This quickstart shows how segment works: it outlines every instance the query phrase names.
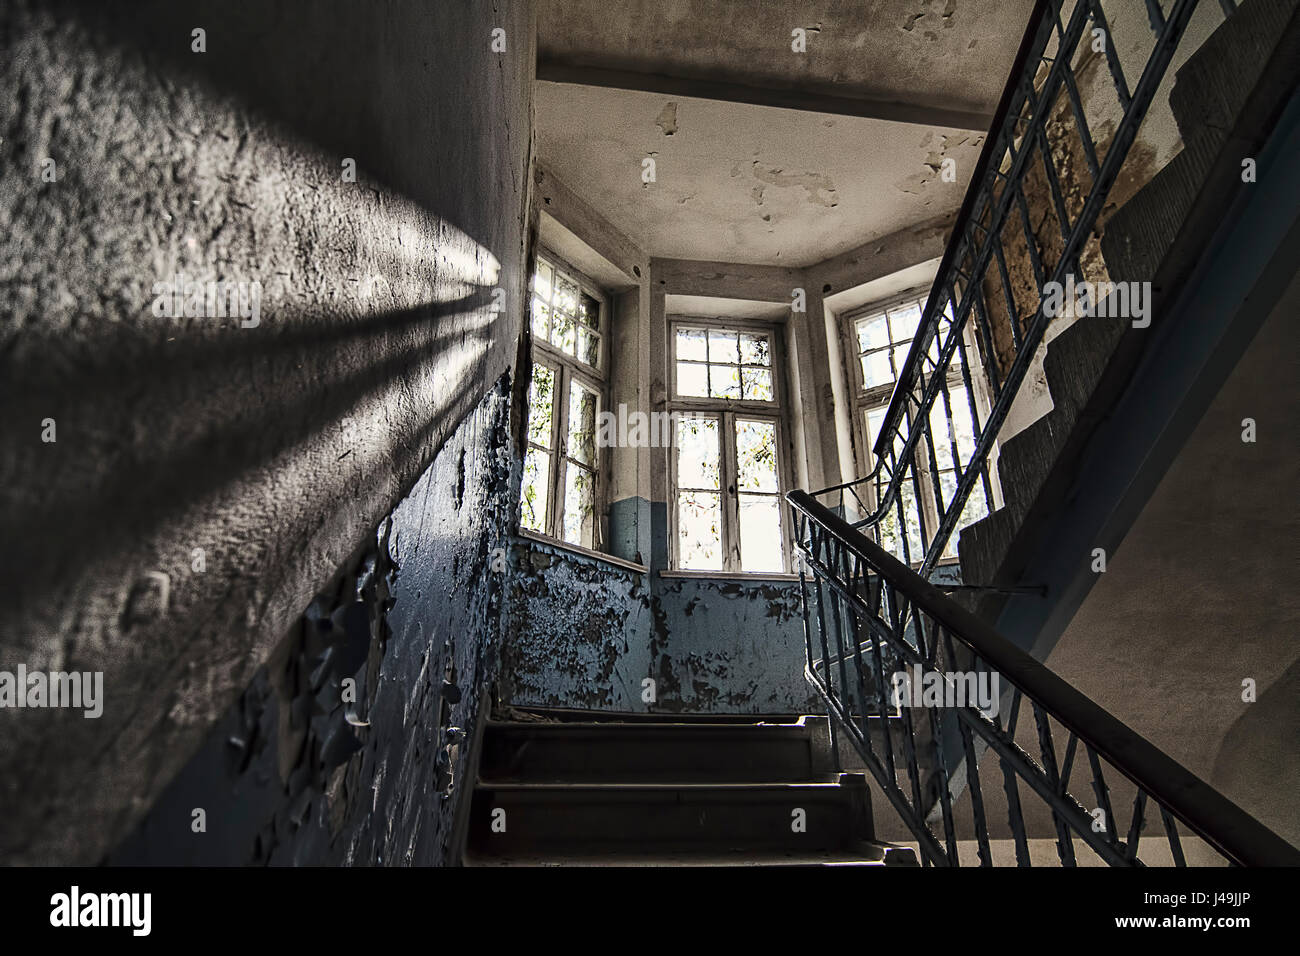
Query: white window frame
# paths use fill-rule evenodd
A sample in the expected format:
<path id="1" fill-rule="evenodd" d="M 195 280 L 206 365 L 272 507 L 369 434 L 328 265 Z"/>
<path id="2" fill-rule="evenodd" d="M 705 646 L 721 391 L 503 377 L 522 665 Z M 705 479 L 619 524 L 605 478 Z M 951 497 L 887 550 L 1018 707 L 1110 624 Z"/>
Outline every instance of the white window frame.
<path id="1" fill-rule="evenodd" d="M 591 278 L 545 247 L 539 247 L 529 274 L 528 321 L 531 343 L 530 381 L 533 365 L 542 364 L 553 370 L 555 378 L 552 400 L 550 460 L 547 510 L 544 529 L 524 528 L 531 534 L 550 539 L 561 545 L 577 546 L 600 552 L 604 545 L 605 456 L 598 444 L 594 442 L 592 538 L 590 544 L 566 541 L 563 537 L 566 479 L 571 456 L 568 447 L 569 421 L 569 394 L 575 380 L 597 395 L 596 423 L 608 400 L 606 374 L 610 320 L 612 316 L 609 297 Z M 594 367 L 532 334 L 532 282 L 542 261 L 550 265 L 551 269 L 562 274 L 598 303 L 598 365 Z M 525 455 L 532 446 L 525 434 Z"/>
<path id="2" fill-rule="evenodd" d="M 757 578 L 790 574 L 794 550 L 791 517 L 784 496 L 791 487 L 792 450 L 788 438 L 783 331 L 783 324 L 746 319 L 675 316 L 668 320 L 668 373 L 669 383 L 667 407 L 670 412 L 718 418 L 720 434 L 720 494 L 722 502 L 722 525 L 721 530 L 722 568 L 716 571 L 682 568 L 679 551 L 677 454 L 675 444 L 669 450 L 669 492 L 668 523 L 670 568 L 677 572 L 752 576 Z M 694 329 L 762 333 L 768 336 L 773 394 L 773 401 L 685 396 L 679 396 L 677 389 L 677 333 L 679 329 Z M 781 528 L 782 571 L 746 571 L 741 568 L 738 471 L 735 437 L 736 419 L 774 422 L 777 460 L 778 504 Z"/>
<path id="3" fill-rule="evenodd" d="M 858 321 L 910 303 L 917 303 L 923 318 L 930 286 L 921 286 L 844 311 L 841 317 L 840 329 L 853 398 L 853 434 L 858 443 L 860 476 L 871 475 L 875 465 L 874 439 L 867 428 L 868 412 L 889 407 L 898 378 L 887 385 L 866 386 L 861 365 L 856 325 Z M 987 422 L 991 403 L 985 369 L 972 334 L 972 325 L 969 321 L 962 333 L 974 400 L 981 422 Z M 918 459 L 918 470 L 925 536 L 932 536 L 939 522 L 932 483 L 939 477 L 931 473 L 928 450 L 923 444 Z M 996 466 L 999 446 L 995 444 L 989 456 L 990 487 L 993 494 L 993 511 L 1003 504 Z M 949 369 L 947 382 L 949 389 L 966 387 L 960 368 L 955 364 Z M 949 546 L 952 552 L 941 560 L 940 565 L 958 562 L 955 550 L 957 538 L 955 534 Z M 876 489 L 868 486 L 869 504 L 873 509 L 877 506 Z M 923 555 L 911 554 L 912 566 L 920 566 Z M 900 362 L 906 358 L 906 351 L 900 351 Z M 978 486 L 971 494 L 983 494 Z M 872 530 L 878 540 L 878 531 Z"/>

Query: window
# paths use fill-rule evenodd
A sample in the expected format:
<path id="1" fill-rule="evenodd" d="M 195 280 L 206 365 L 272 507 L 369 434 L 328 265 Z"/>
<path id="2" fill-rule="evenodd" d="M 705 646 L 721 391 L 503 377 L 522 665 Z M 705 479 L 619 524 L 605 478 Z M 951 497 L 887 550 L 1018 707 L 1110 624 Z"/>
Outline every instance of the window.
<path id="1" fill-rule="evenodd" d="M 941 390 L 930 413 L 932 447 L 923 441 L 918 447 L 919 466 L 914 479 L 902 484 L 896 504 L 875 528 L 879 544 L 900 558 L 919 564 L 929 537 L 938 526 L 939 510 L 934 498 L 935 482 L 946 506 L 956 491 L 959 467 L 963 467 L 975 449 L 975 432 L 972 402 L 982 422 L 987 416 L 989 407 L 980 370 L 970 375 L 971 389 L 966 387 L 965 361 L 978 354 L 969 342 L 965 342 L 965 352 L 958 348 L 947 372 L 945 390 Z M 875 464 L 870 458 L 899 376 L 923 315 L 926 292 L 921 289 L 882 306 L 874 306 L 849 315 L 847 330 L 857 356 L 854 372 L 859 419 L 868 470 Z M 980 485 L 969 495 L 956 529 L 961 529 L 988 514 L 988 503 Z M 880 501 L 889 477 L 881 470 L 874 485 L 875 501 Z M 938 359 L 938 344 L 951 317 L 945 313 L 939 335 L 929 348 L 932 359 Z M 957 534 L 952 535 L 944 557 L 956 557 Z M 906 539 L 901 531 L 898 502 L 901 502 Z"/>
<path id="2" fill-rule="evenodd" d="M 526 528 L 592 549 L 598 546 L 598 473 L 596 427 L 604 385 L 601 371 L 604 304 L 593 286 L 559 265 L 556 260 L 539 256 L 531 284 L 531 320 L 534 339 L 527 442 L 522 489 L 521 525 Z"/>
<path id="3" fill-rule="evenodd" d="M 775 329 L 766 326 L 722 327 L 681 322 L 672 325 L 673 406 L 675 417 L 673 461 L 676 562 L 677 569 L 761 573 L 784 572 L 787 568 L 787 551 L 782 509 L 782 437 L 774 359 Z"/>

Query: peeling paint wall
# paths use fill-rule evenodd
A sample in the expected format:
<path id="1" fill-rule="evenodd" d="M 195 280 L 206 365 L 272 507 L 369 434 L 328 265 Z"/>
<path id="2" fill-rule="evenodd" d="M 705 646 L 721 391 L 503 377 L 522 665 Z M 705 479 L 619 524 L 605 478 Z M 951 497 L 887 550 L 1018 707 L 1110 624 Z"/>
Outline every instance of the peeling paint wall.
<path id="1" fill-rule="evenodd" d="M 788 714 L 822 712 L 803 676 L 805 652 L 798 582 L 747 581 L 662 577 L 654 570 L 645 574 L 524 538 L 516 544 L 509 599 L 509 634 L 503 657 L 500 697 L 508 704 L 631 712 Z M 654 701 L 647 701 L 645 679 L 653 680 Z"/>
<path id="2" fill-rule="evenodd" d="M 523 267 L 530 184 L 532 28 L 530 4 L 396 2 L 152 0 L 123 5 L 90 0 L 13 0 L 0 5 L 0 210 L 0 448 L 0 539 L 25 544 L 6 549 L 0 576 L 8 585 L 0 623 L 0 669 L 103 671 L 105 707 L 99 720 L 54 709 L 0 712 L 0 860 L 7 863 L 93 863 L 127 834 L 298 624 L 304 610 L 427 471 L 439 449 L 514 360 L 526 280 Z M 260 314 L 254 327 L 230 317 L 164 317 L 155 313 L 155 287 L 181 272 L 194 281 L 261 282 Z M 429 634 L 451 577 L 406 584 L 430 612 L 406 625 Z M 489 48 L 496 25 L 507 30 L 507 54 Z M 205 29 L 205 51 L 194 51 L 193 29 Z M 41 440 L 49 419 L 57 441 Z"/>
<path id="3" fill-rule="evenodd" d="M 412 492 L 381 525 L 369 547 L 329 589 L 315 598 L 291 633 L 129 837 L 106 860 L 119 865 L 439 865 L 454 861 L 454 817 L 459 798 L 468 794 L 471 732 L 488 703 L 487 688 L 495 675 L 504 631 L 501 609 L 507 571 L 494 555 L 506 547 L 518 497 L 508 457 L 508 379 L 504 378 L 448 442 Z M 195 808 L 204 810 L 205 832 L 194 832 Z M 455 726 L 467 731 L 463 739 L 449 731 Z"/>

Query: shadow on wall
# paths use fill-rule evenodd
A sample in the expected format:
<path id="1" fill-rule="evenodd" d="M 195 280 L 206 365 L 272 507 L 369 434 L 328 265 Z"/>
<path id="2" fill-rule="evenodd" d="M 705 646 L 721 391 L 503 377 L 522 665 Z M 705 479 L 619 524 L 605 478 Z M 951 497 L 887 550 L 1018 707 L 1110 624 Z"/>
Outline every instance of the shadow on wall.
<path id="1" fill-rule="evenodd" d="M 53 710 L 6 712 L 0 740 L 0 858 L 8 862 L 88 862 L 98 858 L 150 803 L 305 608 L 425 470 L 437 450 L 513 359 L 521 308 L 531 59 L 526 4 L 498 14 L 475 5 L 221 2 L 112 4 L 16 2 L 0 8 L 0 34 L 6 37 L 0 148 L 0 257 L 13 265 L 0 285 L 0 312 L 12 318 L 0 332 L 0 442 L 0 536 L 27 545 L 7 550 L 0 573 L 12 588 L 0 627 L 0 669 L 103 671 L 106 705 L 98 721 Z M 238 285 L 239 314 L 215 314 L 215 295 L 189 297 L 185 282 Z M 185 316 L 167 316 L 167 287 L 179 275 Z M 490 51 L 489 32 L 500 24 L 514 42 L 505 55 Z M 194 29 L 204 29 L 204 52 L 195 52 Z M 75 813 L 83 828 L 55 825 Z"/>
<path id="2" fill-rule="evenodd" d="M 1235 802 L 1270 825 L 1279 836 L 1300 847 L 1300 794 L 1294 786 L 1277 786 L 1275 782 L 1300 780 L 1300 757 L 1294 747 L 1278 746 L 1278 741 L 1300 741 L 1300 716 L 1295 703 L 1300 700 L 1300 660 L 1295 660 L 1229 728 L 1224 736 L 1208 781 L 1222 792 L 1232 794 Z M 1263 767 L 1268 767 L 1267 775 L 1260 775 Z"/>

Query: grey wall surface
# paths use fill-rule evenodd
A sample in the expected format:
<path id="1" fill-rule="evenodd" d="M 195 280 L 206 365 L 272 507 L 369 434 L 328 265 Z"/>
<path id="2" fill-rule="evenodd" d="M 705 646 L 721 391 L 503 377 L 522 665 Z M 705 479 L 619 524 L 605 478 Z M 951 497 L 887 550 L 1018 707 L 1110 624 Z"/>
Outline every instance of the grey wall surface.
<path id="1" fill-rule="evenodd" d="M 0 861 L 93 862 L 127 833 L 299 620 L 311 599 L 349 562 L 429 466 L 437 450 L 513 361 L 523 301 L 531 126 L 531 15 L 529 3 L 325 2 L 11 2 L 0 3 L 0 88 L 0 408 L 0 536 L 4 541 L 0 669 L 104 671 L 105 709 L 98 720 L 59 710 L 5 710 L 0 719 Z M 230 318 L 161 318 L 154 313 L 156 285 L 179 272 L 193 280 L 261 283 L 260 317 L 254 328 Z M 444 579 L 414 583 L 399 633 L 430 634 Z M 495 27 L 506 30 L 506 53 L 490 50 Z M 468 526 L 447 529 L 448 543 L 482 531 Z M 193 52 L 195 28 L 205 29 L 206 52 Z M 348 158 L 356 160 L 356 183 L 342 179 Z"/>
<path id="2" fill-rule="evenodd" d="M 1300 765 L 1300 601 L 1296 586 L 1300 514 L 1294 502 L 1300 478 L 1295 436 L 1300 433 L 1300 405 L 1294 397 L 1300 370 L 1296 352 L 1300 283 L 1296 281 L 1262 327 L 1107 566 L 1045 663 L 1061 676 L 1290 841 L 1300 846 L 1300 798 L 1295 787 Z M 1242 442 L 1242 420 L 1255 419 L 1257 442 Z M 1243 701 L 1243 679 L 1256 681 L 1257 700 Z"/>
<path id="3" fill-rule="evenodd" d="M 106 859 L 113 865 L 439 865 L 456 861 L 455 811 L 469 791 L 472 729 L 488 704 L 487 687 L 496 672 L 503 635 L 502 601 L 507 569 L 497 558 L 509 546 L 506 530 L 514 519 L 519 494 L 508 456 L 497 453 L 509 447 L 509 382 L 505 378 L 457 430 L 351 568 L 312 602 L 298 624 L 133 831 Z M 448 797 L 439 796 L 443 767 L 454 776 Z M 459 746 L 447 730 L 453 726 L 471 731 Z M 205 829 L 196 832 L 194 809 L 203 809 Z"/>

